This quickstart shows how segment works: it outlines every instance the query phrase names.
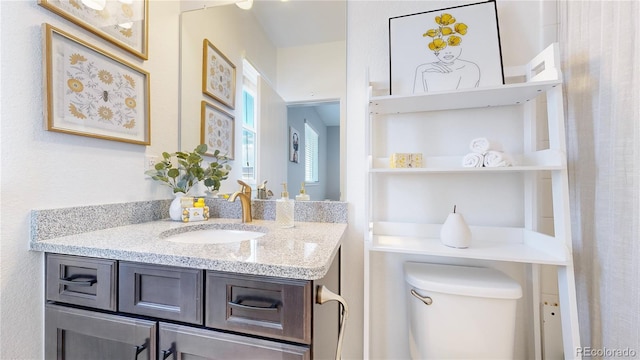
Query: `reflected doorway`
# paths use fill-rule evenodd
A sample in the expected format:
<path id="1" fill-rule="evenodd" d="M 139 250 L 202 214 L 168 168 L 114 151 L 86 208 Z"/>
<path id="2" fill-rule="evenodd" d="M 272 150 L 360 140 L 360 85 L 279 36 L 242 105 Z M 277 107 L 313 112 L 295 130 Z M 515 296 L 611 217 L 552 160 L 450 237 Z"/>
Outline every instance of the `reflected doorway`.
<path id="1" fill-rule="evenodd" d="M 288 188 L 291 199 L 299 193 L 303 182 L 306 192 L 313 201 L 331 200 L 340 201 L 340 102 L 336 101 L 301 103 L 292 103 L 287 105 L 287 130 L 289 141 L 289 160 L 287 168 L 287 176 Z M 292 131 L 297 133 L 299 141 L 296 147 L 293 146 Z M 294 156 L 293 151 L 298 151 Z"/>

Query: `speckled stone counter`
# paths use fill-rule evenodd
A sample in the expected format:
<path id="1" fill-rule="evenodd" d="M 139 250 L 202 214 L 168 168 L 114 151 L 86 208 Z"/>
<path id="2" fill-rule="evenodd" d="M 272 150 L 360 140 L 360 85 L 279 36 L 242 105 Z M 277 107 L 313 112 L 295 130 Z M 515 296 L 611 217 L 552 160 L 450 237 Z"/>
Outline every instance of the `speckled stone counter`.
<path id="1" fill-rule="evenodd" d="M 126 224 L 126 220 L 118 220 L 113 227 L 88 229 L 79 225 L 68 225 L 58 229 L 58 236 L 44 229 L 56 223 L 55 218 L 49 211 L 33 211 L 32 216 L 32 233 L 31 250 L 156 264 L 268 276 L 310 280 L 320 279 L 325 275 L 338 250 L 347 227 L 347 223 L 311 222 L 296 221 L 294 228 L 282 229 L 276 226 L 273 220 L 256 220 L 248 224 L 242 224 L 238 218 L 215 218 L 204 222 L 184 223 L 172 221 L 167 219 Z M 210 228 L 248 230 L 264 232 L 264 236 L 255 239 L 223 244 L 186 244 L 167 241 L 168 235 L 185 231 L 212 229 Z M 342 204 L 346 215 L 346 204 Z M 159 203 L 163 208 L 166 203 Z"/>

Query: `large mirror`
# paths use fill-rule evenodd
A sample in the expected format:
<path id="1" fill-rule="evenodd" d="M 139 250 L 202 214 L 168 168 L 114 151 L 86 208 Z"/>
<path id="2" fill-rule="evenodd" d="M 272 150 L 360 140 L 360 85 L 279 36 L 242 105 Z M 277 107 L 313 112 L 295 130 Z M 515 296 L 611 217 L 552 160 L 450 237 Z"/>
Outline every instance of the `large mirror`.
<path id="1" fill-rule="evenodd" d="M 223 145 L 232 149 L 232 173 L 219 191 L 230 192 L 237 190 L 236 179 L 243 179 L 255 188 L 266 180 L 268 189 L 278 196 L 282 190 L 281 183 L 287 182 L 291 198 L 297 195 L 302 183 L 312 200 L 342 200 L 343 186 L 344 125 L 346 105 L 346 2 L 342 0 L 254 0 L 251 9 L 239 8 L 248 1 L 237 4 L 233 1 L 197 0 L 183 0 L 183 12 L 181 16 L 180 128 L 179 141 L 181 150 L 191 150 L 202 141 L 201 132 L 203 101 L 208 117 L 211 112 L 232 124 L 232 141 Z M 229 107 L 203 92 L 203 78 L 207 69 L 202 65 L 205 39 L 235 67 L 234 108 Z M 205 134 L 212 129 L 205 126 Z"/>

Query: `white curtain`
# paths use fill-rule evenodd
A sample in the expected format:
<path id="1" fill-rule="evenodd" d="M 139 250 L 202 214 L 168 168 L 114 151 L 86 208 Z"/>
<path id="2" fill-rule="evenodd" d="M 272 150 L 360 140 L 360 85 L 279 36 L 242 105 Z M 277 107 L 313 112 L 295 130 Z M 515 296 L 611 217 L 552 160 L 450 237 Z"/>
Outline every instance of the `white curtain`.
<path id="1" fill-rule="evenodd" d="M 571 1 L 559 0 L 559 39 L 562 53 L 566 100 L 569 175 L 572 209 L 572 226 L 580 327 L 582 346 L 605 351 L 630 350 L 633 358 L 640 358 L 640 127 L 640 1 Z M 603 357 L 621 358 L 610 352 Z"/>

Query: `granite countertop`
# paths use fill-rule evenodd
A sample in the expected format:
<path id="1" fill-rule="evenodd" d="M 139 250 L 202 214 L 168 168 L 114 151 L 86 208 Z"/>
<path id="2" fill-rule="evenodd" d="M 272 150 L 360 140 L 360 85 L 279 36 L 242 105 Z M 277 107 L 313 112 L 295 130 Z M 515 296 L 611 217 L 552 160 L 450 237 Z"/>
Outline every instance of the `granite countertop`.
<path id="1" fill-rule="evenodd" d="M 283 229 L 276 226 L 275 221 L 257 220 L 243 225 L 239 219 L 215 218 L 204 222 L 182 223 L 166 219 L 126 225 L 45 239 L 34 239 L 30 244 L 30 250 L 65 254 L 202 269 L 299 279 L 314 280 L 322 278 L 328 270 L 340 246 L 347 227 L 347 223 L 302 222 L 297 221 L 293 228 Z M 266 232 L 265 236 L 255 239 L 223 244 L 187 244 L 168 241 L 165 235 L 190 230 L 201 230 L 210 228 L 239 229 Z"/>

